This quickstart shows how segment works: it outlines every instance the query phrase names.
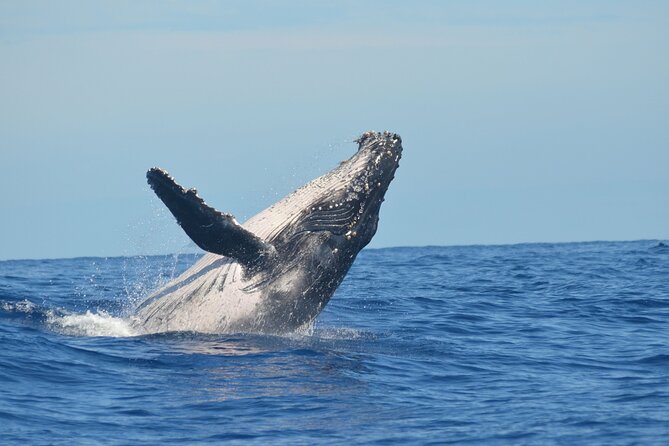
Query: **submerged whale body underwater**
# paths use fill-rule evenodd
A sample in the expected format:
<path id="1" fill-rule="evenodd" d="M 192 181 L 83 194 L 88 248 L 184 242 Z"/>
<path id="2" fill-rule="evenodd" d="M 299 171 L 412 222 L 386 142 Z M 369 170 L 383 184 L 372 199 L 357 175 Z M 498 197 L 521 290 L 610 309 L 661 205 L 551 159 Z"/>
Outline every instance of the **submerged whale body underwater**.
<path id="1" fill-rule="evenodd" d="M 153 168 L 146 173 L 149 184 L 175 217 L 188 236 L 207 253 L 192 267 L 148 297 L 135 312 L 132 323 L 143 332 L 190 331 L 211 333 L 234 332 L 287 333 L 308 325 L 317 317 L 344 278 L 360 250 L 370 242 L 377 229 L 380 207 L 390 183 L 394 177 L 402 151 L 401 138 L 396 134 L 388 132 L 366 132 L 357 139 L 358 151 L 332 171 L 315 179 L 242 224 L 237 223 L 232 215 L 220 212 L 207 205 L 194 189 L 183 189 L 163 169 Z"/>

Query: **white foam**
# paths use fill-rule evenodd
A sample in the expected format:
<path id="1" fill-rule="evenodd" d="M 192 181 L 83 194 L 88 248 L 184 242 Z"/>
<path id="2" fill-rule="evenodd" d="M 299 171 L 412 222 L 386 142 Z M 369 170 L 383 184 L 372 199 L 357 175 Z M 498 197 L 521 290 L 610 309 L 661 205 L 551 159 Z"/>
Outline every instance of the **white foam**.
<path id="1" fill-rule="evenodd" d="M 105 312 L 93 313 L 87 310 L 84 314 L 76 314 L 58 315 L 52 314 L 48 315 L 47 322 L 53 328 L 60 333 L 68 335 L 81 336 L 127 337 L 140 335 L 140 333 L 132 327 L 129 320 L 112 316 Z"/>

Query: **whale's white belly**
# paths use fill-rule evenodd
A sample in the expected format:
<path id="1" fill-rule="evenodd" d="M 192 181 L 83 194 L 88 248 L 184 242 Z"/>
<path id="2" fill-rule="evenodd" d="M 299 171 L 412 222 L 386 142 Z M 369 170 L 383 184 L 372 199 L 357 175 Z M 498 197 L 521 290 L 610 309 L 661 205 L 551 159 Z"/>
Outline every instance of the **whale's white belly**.
<path id="1" fill-rule="evenodd" d="M 260 316 L 258 310 L 260 294 L 256 292 L 248 292 L 243 290 L 248 284 L 244 279 L 241 266 L 227 258 L 213 254 L 206 254 L 190 269 L 158 290 L 139 310 L 134 319 L 137 326 L 144 334 L 171 331 L 192 331 L 209 333 L 241 330 L 253 320 Z"/>

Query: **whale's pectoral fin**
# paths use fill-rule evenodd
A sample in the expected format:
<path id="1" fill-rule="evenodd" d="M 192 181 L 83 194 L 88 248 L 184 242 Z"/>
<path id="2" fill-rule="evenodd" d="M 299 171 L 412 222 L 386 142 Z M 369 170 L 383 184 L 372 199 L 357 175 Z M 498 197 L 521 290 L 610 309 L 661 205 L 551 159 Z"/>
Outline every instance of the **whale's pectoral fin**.
<path id="1" fill-rule="evenodd" d="M 176 217 L 177 221 L 191 239 L 201 248 L 206 251 L 233 258 L 243 265 L 249 267 L 258 267 L 265 260 L 275 254 L 274 247 L 239 225 L 231 214 L 222 213 L 209 206 L 197 194 L 196 189 L 185 189 L 179 185 L 163 169 L 153 168 L 147 172 L 147 179 L 150 186 L 171 212 Z"/>

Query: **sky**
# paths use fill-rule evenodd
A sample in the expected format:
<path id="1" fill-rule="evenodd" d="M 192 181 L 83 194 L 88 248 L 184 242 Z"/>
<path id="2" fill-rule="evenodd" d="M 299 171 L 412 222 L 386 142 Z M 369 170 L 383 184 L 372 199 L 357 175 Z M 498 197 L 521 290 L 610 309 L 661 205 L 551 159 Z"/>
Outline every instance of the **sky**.
<path id="1" fill-rule="evenodd" d="M 301 185 L 332 168 L 355 152 L 354 139 L 366 130 L 390 130 L 403 136 L 404 154 L 381 211 L 379 228 L 371 247 L 651 239 L 669 239 L 669 3 L 662 1 L 568 0 L 535 2 L 527 0 L 399 1 L 4 1 L 0 2 L 0 218 L 0 259 L 134 255 L 193 251 L 193 245 L 145 183 L 145 171 L 161 165 L 186 187 L 196 187 L 208 203 L 244 221 Z"/>

